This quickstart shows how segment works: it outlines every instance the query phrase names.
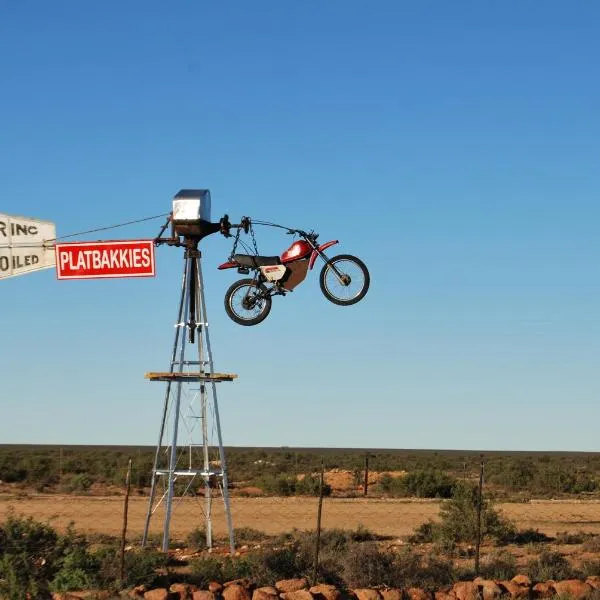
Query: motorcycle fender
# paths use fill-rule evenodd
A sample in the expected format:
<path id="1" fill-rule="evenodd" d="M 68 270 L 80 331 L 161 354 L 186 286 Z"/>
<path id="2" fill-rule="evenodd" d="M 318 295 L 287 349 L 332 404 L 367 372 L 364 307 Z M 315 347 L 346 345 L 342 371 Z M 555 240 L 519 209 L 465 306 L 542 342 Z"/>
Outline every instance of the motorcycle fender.
<path id="1" fill-rule="evenodd" d="M 339 243 L 339 240 L 334 240 L 327 242 L 319 246 L 319 250 L 322 251 L 334 245 Z M 309 266 L 310 270 L 312 270 L 315 262 L 318 255 L 317 251 L 313 251 L 313 252 L 310 259 Z"/>
<path id="2" fill-rule="evenodd" d="M 218 270 L 222 270 L 226 269 L 235 268 L 239 266 L 240 265 L 236 262 L 226 262 L 218 266 Z"/>

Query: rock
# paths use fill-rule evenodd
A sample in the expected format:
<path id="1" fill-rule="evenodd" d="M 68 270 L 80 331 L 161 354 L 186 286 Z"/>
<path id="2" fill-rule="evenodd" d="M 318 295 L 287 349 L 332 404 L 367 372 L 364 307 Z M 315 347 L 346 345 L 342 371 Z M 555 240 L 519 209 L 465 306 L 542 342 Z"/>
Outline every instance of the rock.
<path id="1" fill-rule="evenodd" d="M 252 600 L 278 600 L 278 594 L 277 590 L 273 587 L 263 587 L 255 589 L 252 596 Z"/>
<path id="2" fill-rule="evenodd" d="M 238 583 L 229 583 L 222 592 L 222 596 L 224 600 L 250 600 L 250 594 L 247 587 L 243 586 Z"/>
<path id="3" fill-rule="evenodd" d="M 55 592 L 53 593 L 52 594 L 52 599 L 55 600 L 80 600 L 80 596 L 75 595 L 75 594 L 67 592 Z"/>
<path id="4" fill-rule="evenodd" d="M 324 584 L 320 584 L 312 587 L 310 589 L 311 594 L 319 600 L 340 600 L 342 595 L 340 591 L 334 585 Z"/>
<path id="5" fill-rule="evenodd" d="M 514 577 L 510 580 L 518 585 L 530 587 L 532 583 L 529 577 L 521 574 Z"/>
<path id="6" fill-rule="evenodd" d="M 554 581 L 549 581 L 545 582 L 540 582 L 534 585 L 532 590 L 532 594 L 533 598 L 551 598 L 555 595 L 554 586 Z"/>
<path id="7" fill-rule="evenodd" d="M 406 591 L 406 595 L 409 600 L 432 600 L 432 594 L 421 588 L 408 588 Z"/>
<path id="8" fill-rule="evenodd" d="M 352 590 L 357 598 L 360 600 L 381 600 L 382 596 L 380 594 L 378 590 L 367 588 L 360 588 Z"/>
<path id="9" fill-rule="evenodd" d="M 485 580 L 481 578 L 477 578 L 474 583 L 478 586 L 481 595 L 484 600 L 494 600 L 500 597 L 503 593 L 501 589 L 494 581 L 490 580 Z"/>
<path id="10" fill-rule="evenodd" d="M 383 600 L 403 600 L 402 590 L 394 588 L 389 589 L 384 589 L 379 591 Z"/>
<path id="11" fill-rule="evenodd" d="M 277 589 L 273 586 L 264 586 L 257 589 L 268 595 L 271 595 L 278 596 L 278 592 Z"/>
<path id="12" fill-rule="evenodd" d="M 307 590 L 297 590 L 295 591 L 282 593 L 281 596 L 282 600 L 313 600 L 312 594 Z"/>
<path id="13" fill-rule="evenodd" d="M 173 594 L 177 594 L 177 598 L 180 600 L 192 600 L 192 593 L 197 590 L 197 587 L 189 584 L 181 583 L 174 583 L 170 586 L 169 591 Z"/>
<path id="14" fill-rule="evenodd" d="M 128 596 L 130 598 L 143 598 L 144 594 L 147 590 L 148 589 L 146 585 L 145 584 L 141 584 L 133 588 L 133 589 L 129 591 Z"/>
<path id="15" fill-rule="evenodd" d="M 192 600 L 215 600 L 215 593 L 214 595 L 211 591 L 201 590 L 197 590 L 193 592 L 191 596 Z"/>
<path id="16" fill-rule="evenodd" d="M 496 583 L 501 590 L 503 594 L 508 596 L 512 599 L 516 600 L 525 599 L 529 597 L 529 588 L 518 584 L 513 581 L 497 581 Z"/>
<path id="17" fill-rule="evenodd" d="M 434 600 L 456 600 L 456 597 L 454 593 L 451 588 L 446 588 L 434 592 Z"/>
<path id="18" fill-rule="evenodd" d="M 479 589 L 477 584 L 471 581 L 466 581 L 454 584 L 453 589 L 454 594 L 458 600 L 479 600 Z"/>
<path id="19" fill-rule="evenodd" d="M 308 588 L 308 583 L 306 578 L 299 578 L 295 579 L 290 579 L 277 581 L 275 584 L 275 588 L 281 593 L 293 592 L 295 591 L 304 590 Z"/>
<path id="20" fill-rule="evenodd" d="M 208 590 L 214 594 L 216 594 L 220 593 L 223 589 L 223 585 L 218 582 L 212 581 L 208 584 Z"/>
<path id="21" fill-rule="evenodd" d="M 155 588 L 157 589 L 150 590 L 144 593 L 144 600 L 169 600 L 169 591 L 165 588 Z"/>
<path id="22" fill-rule="evenodd" d="M 261 588 L 257 588 L 252 595 L 252 600 L 279 600 L 279 594 L 277 594 L 277 590 L 275 588 L 267 587 L 263 587 Z"/>
<path id="23" fill-rule="evenodd" d="M 558 595 L 568 597 L 572 600 L 586 600 L 593 594 L 594 588 L 589 584 L 583 581 L 572 579 L 574 580 L 567 580 L 556 582 L 554 586 L 555 593 Z"/>
<path id="24" fill-rule="evenodd" d="M 600 576 L 591 576 L 586 579 L 586 583 L 587 583 L 593 588 L 596 590 L 600 590 Z"/>
<path id="25" fill-rule="evenodd" d="M 230 586 L 235 584 L 240 585 L 245 588 L 250 588 L 252 584 L 248 578 L 239 578 L 241 579 L 237 579 L 226 582 L 223 584 L 223 588 Z"/>

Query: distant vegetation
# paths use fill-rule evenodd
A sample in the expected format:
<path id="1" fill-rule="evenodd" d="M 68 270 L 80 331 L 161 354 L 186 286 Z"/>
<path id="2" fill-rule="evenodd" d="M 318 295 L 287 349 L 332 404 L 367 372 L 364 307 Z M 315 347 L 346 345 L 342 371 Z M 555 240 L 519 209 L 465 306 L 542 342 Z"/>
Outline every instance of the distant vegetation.
<path id="1" fill-rule="evenodd" d="M 140 494 L 149 487 L 154 449 L 149 447 L 71 446 L 30 446 L 0 445 L 0 482 L 18 484 L 44 492 L 85 493 L 100 485 L 110 493 L 110 486 L 122 487 L 127 463 L 130 457 L 133 462 L 132 485 Z M 343 470 L 353 473 L 354 488 L 346 494 L 360 495 L 364 478 L 365 450 L 349 449 L 297 449 L 285 448 L 230 448 L 226 449 L 230 481 L 235 493 L 243 493 L 248 489 L 258 489 L 269 495 L 317 495 L 319 487 L 319 470 L 323 458 L 326 471 Z M 571 495 L 600 495 L 600 454 L 584 453 L 492 453 L 485 455 L 485 482 L 487 492 L 499 498 L 557 497 Z M 369 472 L 382 474 L 369 487 L 369 495 L 433 498 L 449 498 L 459 481 L 477 481 L 480 458 L 477 452 L 447 451 L 374 450 L 369 452 Z M 324 491 L 328 495 L 332 490 L 326 484 Z"/>

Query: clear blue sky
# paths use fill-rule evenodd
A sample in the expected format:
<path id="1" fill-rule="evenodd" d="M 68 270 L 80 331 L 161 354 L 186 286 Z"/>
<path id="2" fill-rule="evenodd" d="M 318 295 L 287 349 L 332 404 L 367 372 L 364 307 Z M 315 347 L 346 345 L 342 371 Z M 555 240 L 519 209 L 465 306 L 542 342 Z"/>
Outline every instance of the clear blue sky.
<path id="1" fill-rule="evenodd" d="M 599 4 L 531 1 L 484 2 L 316 1 L 46 2 L 25 0 L 0 7 L 0 211 L 56 221 L 60 235 L 169 211 L 172 195 L 183 187 L 209 187 L 213 195 L 213 217 L 247 215 L 320 231 L 322 239 L 340 238 L 340 250 L 361 256 L 372 273 L 372 288 L 363 303 L 339 309 L 321 296 L 316 273 L 292 297 L 276 299 L 270 318 L 257 328 L 241 328 L 226 317 L 221 300 L 235 274 L 215 271 L 228 254 L 231 243 L 220 237 L 210 238 L 205 247 L 207 294 L 217 369 L 240 373 L 236 383 L 221 388 L 220 400 L 226 444 L 434 448 L 599 450 L 599 260 L 600 50 Z M 143 372 L 168 368 L 181 267 L 179 250 L 161 248 L 155 280 L 57 282 L 51 270 L 0 283 L 0 442 L 155 444 L 163 389 L 144 380 Z M 159 222 L 109 232 L 104 238 L 154 237 Z M 290 239 L 265 235 L 258 240 L 263 253 L 279 253 Z"/>

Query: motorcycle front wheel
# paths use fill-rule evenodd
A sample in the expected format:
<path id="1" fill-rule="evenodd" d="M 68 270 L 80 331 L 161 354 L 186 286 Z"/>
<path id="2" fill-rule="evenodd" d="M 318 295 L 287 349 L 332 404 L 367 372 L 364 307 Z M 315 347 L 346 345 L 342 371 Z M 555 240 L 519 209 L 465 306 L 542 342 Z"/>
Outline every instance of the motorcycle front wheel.
<path id="1" fill-rule="evenodd" d="M 232 284 L 225 294 L 225 309 L 229 317 L 235 322 L 241 325 L 250 326 L 258 324 L 264 320 L 270 312 L 272 303 L 271 297 L 267 295 L 265 286 L 259 284 L 253 279 L 243 279 Z"/>
<path id="2" fill-rule="evenodd" d="M 359 259 L 351 255 L 338 255 L 328 260 L 321 271 L 320 276 L 320 287 L 326 298 L 335 304 L 345 306 L 357 303 L 366 295 L 370 284 L 370 276 L 366 265 Z"/>

